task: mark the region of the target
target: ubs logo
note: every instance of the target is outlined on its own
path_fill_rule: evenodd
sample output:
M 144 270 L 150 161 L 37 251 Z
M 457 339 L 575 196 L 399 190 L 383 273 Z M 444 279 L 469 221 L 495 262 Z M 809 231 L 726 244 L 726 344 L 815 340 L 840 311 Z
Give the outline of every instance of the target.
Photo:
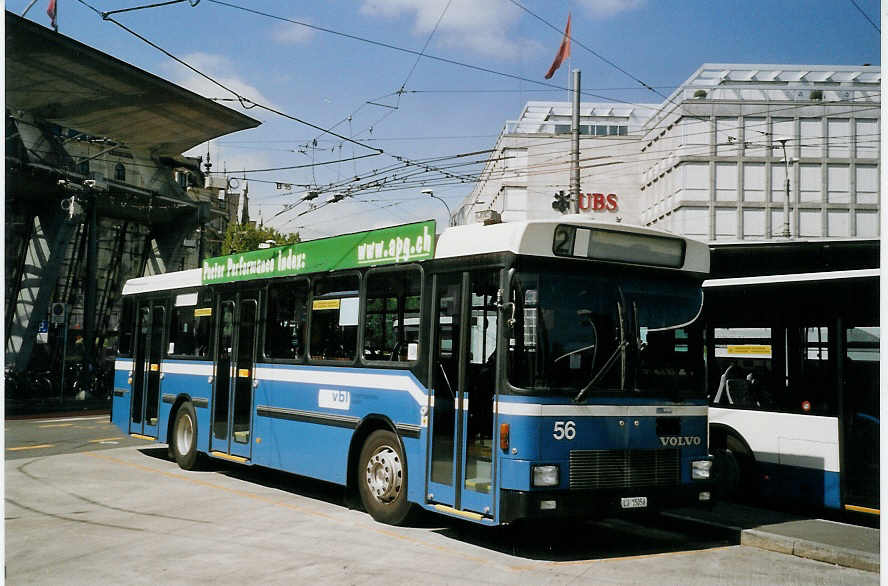
M 659 438 L 663 447 L 673 447 L 694 446 L 698 446 L 702 444 L 702 438 L 699 436 L 676 436 L 662 437 Z

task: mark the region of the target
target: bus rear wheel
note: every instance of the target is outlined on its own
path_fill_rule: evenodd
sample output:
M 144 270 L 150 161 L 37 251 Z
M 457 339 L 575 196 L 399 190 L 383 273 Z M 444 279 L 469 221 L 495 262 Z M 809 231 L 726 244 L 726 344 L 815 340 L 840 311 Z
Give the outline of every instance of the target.
M 369 435 L 360 452 L 356 474 L 358 489 L 364 508 L 377 521 L 394 525 L 400 524 L 406 519 L 411 508 L 407 498 L 407 474 L 406 463 L 400 443 L 396 435 L 388 430 L 377 430 Z
M 190 401 L 182 404 L 176 414 L 170 444 L 172 454 L 177 463 L 182 469 L 191 470 L 198 468 L 199 461 L 197 447 L 197 421 L 193 405 Z

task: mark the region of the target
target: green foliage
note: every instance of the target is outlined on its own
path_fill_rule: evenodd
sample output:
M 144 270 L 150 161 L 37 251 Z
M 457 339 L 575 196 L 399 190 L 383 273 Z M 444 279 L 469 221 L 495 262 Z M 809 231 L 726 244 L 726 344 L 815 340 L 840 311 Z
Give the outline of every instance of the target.
M 225 255 L 255 250 L 259 249 L 259 244 L 272 239 L 275 247 L 300 242 L 300 237 L 298 233 L 283 234 L 274 228 L 262 226 L 258 227 L 250 224 L 245 225 L 232 222 L 229 225 L 224 238 L 221 254 Z

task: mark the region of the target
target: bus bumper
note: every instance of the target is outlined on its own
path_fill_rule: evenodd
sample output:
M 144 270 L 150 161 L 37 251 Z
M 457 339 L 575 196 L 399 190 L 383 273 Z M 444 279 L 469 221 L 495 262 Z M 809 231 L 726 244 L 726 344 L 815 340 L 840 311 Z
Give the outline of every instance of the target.
M 712 503 L 713 487 L 711 483 L 701 482 L 695 484 L 668 488 L 608 491 L 601 490 L 567 491 L 535 491 L 501 490 L 500 523 L 508 523 L 520 519 L 594 518 L 657 511 L 669 508 L 693 506 L 710 507 Z M 623 498 L 646 497 L 647 501 L 646 506 L 626 508 L 623 504 Z

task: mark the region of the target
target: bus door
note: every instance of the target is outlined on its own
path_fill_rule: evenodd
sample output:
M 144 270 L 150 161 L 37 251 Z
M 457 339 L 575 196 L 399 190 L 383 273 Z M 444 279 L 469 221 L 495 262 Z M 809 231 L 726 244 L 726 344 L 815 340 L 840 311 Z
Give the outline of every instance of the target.
M 139 303 L 137 311 L 136 337 L 133 364 L 130 433 L 157 438 L 158 413 L 160 394 L 161 366 L 165 317 L 165 305 L 159 301 L 144 301 Z
M 499 284 L 499 270 L 437 274 L 435 279 L 434 314 L 434 341 L 430 366 L 433 395 L 431 426 L 431 454 L 428 468 L 430 501 L 461 511 L 493 515 L 494 497 L 493 469 L 494 405 L 496 377 L 498 315 L 495 303 Z
M 851 327 L 845 326 L 845 346 L 843 366 L 841 423 L 843 452 L 842 473 L 845 508 L 859 512 L 877 513 L 879 509 L 879 448 L 880 426 L 879 407 L 880 329 L 878 325 Z
M 213 415 L 211 451 L 249 460 L 251 451 L 251 434 L 254 381 L 255 353 L 258 313 L 258 291 L 225 292 L 219 295 L 219 322 L 217 330 L 213 406 Z

